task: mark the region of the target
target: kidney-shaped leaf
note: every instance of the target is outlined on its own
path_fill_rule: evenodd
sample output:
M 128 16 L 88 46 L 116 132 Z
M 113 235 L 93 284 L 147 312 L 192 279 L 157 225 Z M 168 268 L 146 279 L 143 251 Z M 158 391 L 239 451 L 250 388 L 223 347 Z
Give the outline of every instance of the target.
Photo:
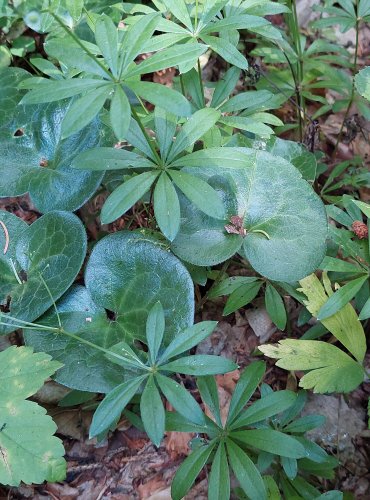
M 45 409 L 26 399 L 36 392 L 43 384 L 44 380 L 52 374 L 61 366 L 58 362 L 52 361 L 49 356 L 42 353 L 34 354 L 31 348 L 13 346 L 0 353 L 0 483 L 5 485 L 18 486 L 21 481 L 28 483 L 41 483 L 45 480 L 54 482 L 63 480 L 65 476 L 66 464 L 63 458 L 64 451 L 62 442 L 53 435 L 56 430 L 56 425 L 46 413 Z
M 317 268 L 325 254 L 327 229 L 327 222 L 323 203 L 295 167 L 281 157 L 275 157 L 269 153 L 242 148 L 227 148 L 229 154 L 245 155 L 244 167 L 240 168 L 206 168 L 189 167 L 184 170 L 204 179 L 218 192 L 224 203 L 228 219 L 219 220 L 206 216 L 181 197 L 181 207 L 182 219 L 179 232 L 172 245 L 173 252 L 184 260 L 192 264 L 202 266 L 213 265 L 224 261 L 239 251 L 246 257 L 257 272 L 273 280 L 291 282 L 301 279 Z M 237 228 L 230 234 L 230 218 L 236 215 L 242 219 L 246 235 L 238 234 Z
M 115 319 L 122 329 L 127 339 L 134 338 L 145 341 L 146 321 L 150 309 L 159 301 L 163 308 L 165 316 L 165 344 L 169 342 L 175 335 L 192 324 L 194 311 L 193 284 L 188 271 L 178 259 L 156 243 L 140 233 L 126 232 L 122 231 L 108 236 L 103 239 L 95 246 L 87 265 L 85 279 L 87 287 L 94 301 L 99 305 L 115 313 Z
M 96 118 L 79 132 L 65 139 L 61 139 L 61 124 L 70 106 L 70 101 L 60 101 L 56 103 L 51 103 L 42 105 L 23 107 L 2 133 L 2 141 L 0 155 L 0 197 L 18 196 L 28 192 L 37 209 L 42 213 L 54 210 L 75 211 L 88 200 L 97 189 L 101 182 L 104 172 L 93 172 L 86 170 L 76 170 L 71 168 L 71 164 L 76 155 L 85 150 L 99 145 L 107 141 L 100 120 Z
M 20 320 L 33 321 L 46 311 L 52 304 L 50 293 L 55 301 L 70 287 L 82 265 L 86 250 L 86 235 L 81 222 L 75 215 L 63 212 L 50 212 L 36 221 L 30 226 L 9 212 L 0 212 L 0 220 L 4 226 L 0 231 L 0 303 L 4 305 L 5 312 L 2 316 L 2 322 L 11 323 L 7 318 L 6 312 Z M 5 327 L 0 325 L 0 333 L 7 333 L 15 329 L 11 326 Z

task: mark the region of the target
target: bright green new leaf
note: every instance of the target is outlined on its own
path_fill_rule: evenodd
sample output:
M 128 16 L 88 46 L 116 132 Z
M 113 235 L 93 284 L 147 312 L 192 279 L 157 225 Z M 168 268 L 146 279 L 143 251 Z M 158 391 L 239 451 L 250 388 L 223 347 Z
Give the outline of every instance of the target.
M 356 388 L 364 380 L 364 371 L 361 365 L 356 362 L 345 353 L 333 345 L 319 341 L 286 339 L 281 341 L 276 345 L 268 345 L 260 346 L 259 349 L 267 356 L 278 359 L 276 365 L 287 370 L 301 370 L 308 371 L 300 381 L 299 386 L 305 389 L 313 389 L 314 393 L 337 392 L 348 392 Z
M 57 427 L 44 408 L 26 399 L 34 394 L 43 384 L 45 380 L 61 367 L 60 363 L 51 360 L 51 357 L 43 353 L 34 354 L 31 348 L 13 346 L 0 353 L 0 484 L 18 487 L 21 481 L 28 484 L 34 483 L 38 484 L 45 481 L 56 482 L 61 481 L 65 478 L 66 470 L 66 463 L 63 458 L 64 450 L 61 440 L 54 436 Z
M 322 324 L 352 353 L 359 362 L 363 361 L 366 351 L 366 341 L 364 331 L 360 321 L 358 319 L 356 312 L 350 303 L 348 303 L 330 317 L 321 320 Z M 328 302 L 328 296 L 332 297 L 335 295 L 331 289 L 330 283 L 327 282 L 327 278 L 325 278 L 324 284 L 326 283 L 325 290 L 316 275 L 311 275 L 300 281 L 301 288 L 299 290 L 303 292 L 307 298 L 305 305 L 313 316 L 317 317 L 324 304 Z
M 358 206 L 365 215 L 365 216 L 370 218 L 370 205 L 361 201 L 357 200 L 352 200 L 354 204 Z

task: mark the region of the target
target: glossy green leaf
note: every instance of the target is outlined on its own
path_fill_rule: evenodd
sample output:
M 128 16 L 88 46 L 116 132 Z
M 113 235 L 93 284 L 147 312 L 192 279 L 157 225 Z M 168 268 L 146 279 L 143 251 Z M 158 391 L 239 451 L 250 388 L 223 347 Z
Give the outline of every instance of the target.
M 164 342 L 165 346 L 180 332 L 193 324 L 194 308 L 193 282 L 187 270 L 180 261 L 161 246 L 160 241 L 139 232 L 122 231 L 108 236 L 99 241 L 94 248 L 86 268 L 85 283 L 96 304 L 117 314 L 114 325 L 120 329 L 122 337 L 127 342 L 136 338 L 146 342 L 145 332 L 148 312 L 158 300 L 162 305 L 165 316 L 165 329 Z
M 65 477 L 66 471 L 66 463 L 63 458 L 64 452 L 62 441 L 53 435 L 57 429 L 56 425 L 43 407 L 39 406 L 34 402 L 25 400 L 41 388 L 45 380 L 57 370 L 61 365 L 43 353 L 33 353 L 31 348 L 12 346 L 0 353 L 0 481 L 2 485 L 19 486 L 20 482 L 41 484 L 45 481 L 56 482 L 62 481 Z
M 225 99 L 227 99 L 235 87 L 239 79 L 240 75 L 240 69 L 235 67 L 230 67 L 221 79 L 217 82 L 212 98 L 211 103 L 211 107 L 217 107 L 221 105 Z
M 167 155 L 171 147 L 176 130 L 177 122 L 177 118 L 174 114 L 160 108 L 156 106 L 154 114 L 156 137 L 158 144 L 159 144 L 161 157 L 163 160 L 167 160 Z
M 268 345 L 260 346 L 259 349 L 267 356 L 278 359 L 277 366 L 289 370 L 300 370 L 309 371 L 301 379 L 299 385 L 305 389 L 313 389 L 315 393 L 338 392 L 348 392 L 354 389 L 363 381 L 364 373 L 362 366 L 356 362 L 345 353 L 335 346 L 319 341 L 286 339 L 281 341 L 276 345 Z
M 157 373 L 155 377 L 160 389 L 166 398 L 176 411 L 188 419 L 189 421 L 199 425 L 205 425 L 205 417 L 200 407 L 191 394 L 180 384 L 158 373 Z
M 154 213 L 159 227 L 166 238 L 171 241 L 176 237 L 180 224 L 180 206 L 178 196 L 174 187 L 170 179 L 164 171 L 160 176 L 154 190 Z
M 269 283 L 266 288 L 265 295 L 265 301 L 266 309 L 270 317 L 273 322 L 280 330 L 284 330 L 286 325 L 287 320 L 287 316 L 285 307 L 284 302 L 282 298 L 276 289 Z
M 215 328 L 218 322 L 212 321 L 204 321 L 191 326 L 183 331 L 182 335 L 179 335 L 174 338 L 161 357 L 161 360 L 166 360 L 176 356 L 185 352 L 189 350 L 193 347 L 197 345 L 211 334 Z
M 138 390 L 144 380 L 147 377 L 144 375 L 124 382 L 116 387 L 110 392 L 106 396 L 100 404 L 94 414 L 89 433 L 90 438 L 94 437 L 109 429 L 114 422 L 118 419 L 126 406 L 131 400 Z
M 231 467 L 243 490 L 248 497 L 252 500 L 266 500 L 267 498 L 265 485 L 259 472 L 255 465 L 246 453 L 230 439 L 226 439 L 226 443 L 229 460 Z
M 297 396 L 294 392 L 287 390 L 272 392 L 258 400 L 245 410 L 232 424 L 232 428 L 235 429 L 253 424 L 259 422 L 279 413 L 280 413 L 293 405 Z
M 298 467 L 297 460 L 293 458 L 290 458 L 283 456 L 281 458 L 281 463 L 283 467 L 285 473 L 289 479 L 294 480 L 297 475 Z
M 254 429 L 250 430 L 246 430 L 237 432 L 232 432 L 231 437 L 247 445 L 276 455 L 293 458 L 304 458 L 306 455 L 305 449 L 300 442 L 295 439 L 295 438 L 281 432 L 271 429 Z
M 215 445 L 209 445 L 207 446 L 203 446 L 192 452 L 182 463 L 176 473 L 171 486 L 171 494 L 172 500 L 181 500 L 188 492 L 192 486 L 200 472 L 206 463 Z
M 112 127 L 117 139 L 121 141 L 125 138 L 128 128 L 130 124 L 131 114 L 131 110 L 129 101 L 126 95 L 121 86 L 116 86 L 113 97 L 111 101 L 110 110 L 110 120 Z
M 166 370 L 174 372 L 196 376 L 212 375 L 226 373 L 234 370 L 238 367 L 234 362 L 226 358 L 212 355 L 193 355 L 184 357 L 161 366 L 161 370 Z
M 218 283 L 214 282 L 214 286 L 210 289 L 208 294 L 208 298 L 212 298 L 217 297 L 224 295 L 229 295 L 242 286 L 251 284 L 252 283 L 258 281 L 258 277 L 232 276 Z
M 152 308 L 149 312 L 146 325 L 146 337 L 148 345 L 150 356 L 152 363 L 155 363 L 163 338 L 165 326 L 165 319 L 164 315 L 163 308 L 160 302 L 157 302 Z
M 229 469 L 225 447 L 224 443 L 222 441 L 218 447 L 212 462 L 212 465 L 209 477 L 208 492 L 208 498 L 215 500 L 221 500 L 228 499 L 230 495 L 230 476 Z
M 15 109 L 22 97 L 24 93 L 17 88 L 19 83 L 30 76 L 28 72 L 20 68 L 10 67 L 12 68 L 4 68 L 0 69 L 0 109 L 1 107 L 0 127 L 2 127 L 10 121 L 14 114 Z
M 192 167 L 184 170 L 204 179 L 219 192 L 224 201 L 227 216 L 223 221 L 202 215 L 194 206 L 189 206 L 185 199 L 179 198 L 182 216 L 179 232 L 172 244 L 173 251 L 182 259 L 195 265 L 214 265 L 224 261 L 239 251 L 245 256 L 256 271 L 272 280 L 290 282 L 303 278 L 319 266 L 324 256 L 326 244 L 327 228 L 326 217 L 323 204 L 308 184 L 301 177 L 296 168 L 283 159 L 264 152 L 258 152 L 238 147 L 235 154 L 245 154 L 244 168 L 233 169 L 219 167 L 216 173 L 214 168 L 198 168 Z M 236 215 L 242 217 L 246 235 L 228 234 L 224 227 L 230 224 L 230 217 Z M 234 148 L 227 148 L 231 156 Z M 274 191 L 268 187 L 274 184 Z
M 5 254 L 1 251 L 0 258 L 1 273 L 0 280 L 1 303 L 6 304 L 10 296 L 9 314 L 20 320 L 33 321 L 46 311 L 52 304 L 50 293 L 55 301 L 70 287 L 79 271 L 85 257 L 86 247 L 86 237 L 84 229 L 79 219 L 72 214 L 61 212 L 51 212 L 38 219 L 30 226 L 10 213 L 1 211 L 0 219 L 7 228 L 9 236 L 9 247 Z M 0 333 L 7 333 L 14 330 L 12 321 L 7 319 L 7 313 L 1 313 L 1 320 L 11 326 L 0 326 Z M 1 230 L 0 237 L 0 244 L 2 249 L 6 248 L 5 233 Z M 45 287 L 43 280 L 49 289 Z
M 226 303 L 225 307 L 223 311 L 223 315 L 228 315 L 243 307 L 252 301 L 257 295 L 262 285 L 262 281 L 252 281 L 254 282 L 244 284 L 233 290 Z
M 133 177 L 126 181 L 113 191 L 107 199 L 101 212 L 101 222 L 104 224 L 109 224 L 121 216 L 135 204 L 150 188 L 159 174 L 157 171 L 148 171 Z
M 174 16 L 182 23 L 191 31 L 193 30 L 191 19 L 188 11 L 187 6 L 184 0 L 164 0 L 163 2 L 169 12 Z
M 61 124 L 71 105 L 70 101 L 61 103 L 36 106 L 31 109 L 21 108 L 12 121 L 8 124 L 4 133 L 0 155 L 0 197 L 18 196 L 29 192 L 32 201 L 39 211 L 62 210 L 74 211 L 87 201 L 97 189 L 101 182 L 103 176 L 103 172 L 94 173 L 82 170 L 78 171 L 70 169 L 72 162 L 77 163 L 75 159 L 78 154 L 100 144 L 104 145 L 109 140 L 98 117 L 81 131 L 67 139 L 62 139 Z M 18 130 L 23 130 L 23 135 L 18 136 L 13 134 Z
M 194 113 L 182 127 L 173 144 L 169 153 L 168 161 L 171 162 L 183 151 L 191 146 L 203 136 L 206 132 L 212 128 L 220 117 L 221 113 L 211 108 L 204 108 Z
M 233 422 L 245 406 L 253 394 L 261 381 L 265 372 L 266 366 L 264 362 L 252 362 L 243 372 L 240 377 L 234 390 L 230 404 L 227 422 L 229 424 Z
M 162 401 L 153 376 L 150 376 L 143 391 L 140 402 L 140 411 L 141 417 L 146 433 L 154 444 L 158 447 L 163 437 L 165 426 L 165 412 Z
M 370 217 L 370 205 L 361 201 L 357 200 L 352 200 L 352 201 L 356 206 L 360 208 L 363 213 L 364 213 L 366 217 Z
M 284 426 L 284 432 L 299 433 L 303 433 L 311 430 L 317 427 L 321 426 L 325 423 L 326 417 L 319 415 L 306 415 L 299 418 L 289 423 L 288 425 Z
M 213 188 L 206 182 L 200 178 L 181 171 L 169 170 L 169 173 L 176 185 L 193 204 L 204 213 L 210 217 L 211 213 L 213 217 L 217 219 L 223 219 L 225 212 L 224 206 L 221 199 Z

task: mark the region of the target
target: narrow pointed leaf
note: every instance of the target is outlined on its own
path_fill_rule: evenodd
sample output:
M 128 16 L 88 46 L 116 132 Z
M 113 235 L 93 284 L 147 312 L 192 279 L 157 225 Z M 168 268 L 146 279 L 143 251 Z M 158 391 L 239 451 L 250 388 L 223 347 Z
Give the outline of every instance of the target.
M 217 325 L 217 321 L 205 321 L 196 324 L 188 328 L 175 338 L 167 348 L 161 357 L 161 360 L 166 360 L 176 356 L 184 352 L 189 350 L 193 347 L 197 345 L 211 334 Z
M 242 55 L 234 45 L 224 38 L 220 38 L 206 35 L 202 35 L 202 39 L 206 44 L 210 46 L 212 50 L 221 56 L 224 60 L 237 67 L 246 70 L 248 67 L 248 62 L 246 58 Z
M 254 403 L 248 408 L 233 422 L 232 427 L 234 429 L 250 425 L 264 420 L 285 410 L 294 404 L 297 396 L 294 392 L 286 390 L 282 391 L 272 392 Z
M 228 315 L 234 312 L 248 304 L 256 297 L 262 285 L 262 281 L 258 280 L 253 282 L 244 284 L 239 287 L 232 292 L 227 301 L 224 308 L 223 313 L 224 316 Z
M 62 125 L 62 138 L 64 139 L 79 131 L 80 130 L 93 120 L 93 119 L 99 112 L 109 96 L 111 90 L 111 86 L 105 86 L 100 88 L 92 90 L 72 104 L 65 115 Z
M 187 390 L 182 385 L 158 373 L 156 375 L 156 380 L 161 390 L 171 405 L 182 415 L 186 417 L 190 421 L 196 424 L 205 425 L 205 417 L 199 405 Z
M 203 467 L 206 463 L 215 445 L 209 445 L 207 446 L 203 446 L 193 452 L 186 458 L 177 471 L 171 485 L 171 494 L 172 500 L 181 500 L 189 491 Z
M 161 370 L 166 370 L 174 372 L 196 376 L 213 375 L 226 373 L 234 370 L 238 367 L 234 362 L 223 357 L 212 355 L 193 355 L 181 358 L 161 366 Z
M 221 113 L 211 108 L 205 108 L 194 113 L 188 121 L 184 124 L 176 138 L 176 140 L 173 144 L 169 154 L 169 162 L 175 159 L 177 155 L 194 144 L 198 140 L 209 130 L 213 127 L 221 115 Z
M 26 94 L 21 101 L 21 104 L 35 104 L 51 102 L 74 96 L 92 89 L 97 89 L 107 85 L 107 82 L 96 79 L 75 78 L 75 79 L 56 81 L 46 80 L 38 85 Z
M 151 361 L 154 364 L 156 360 L 163 337 L 164 333 L 165 325 L 165 321 L 163 308 L 160 302 L 157 302 L 152 308 L 149 312 L 146 327 L 146 335 Z
M 221 426 L 222 424 L 220 412 L 220 405 L 217 386 L 215 378 L 212 376 L 203 376 L 196 379 L 199 392 L 203 401 L 208 407 L 211 412 L 215 418 L 217 425 Z
M 230 476 L 229 469 L 225 447 L 224 443 L 222 441 L 219 445 L 217 450 L 213 459 L 212 466 L 209 478 L 208 494 L 208 498 L 214 500 L 224 500 L 229 498 L 230 494 Z
M 246 368 L 244 370 L 240 377 L 234 390 L 229 409 L 227 423 L 230 424 L 239 414 L 251 397 L 262 379 L 265 372 L 266 366 L 264 362 L 258 361 L 251 364 Z
M 260 473 L 255 465 L 246 453 L 229 438 L 226 442 L 229 461 L 232 469 L 242 488 L 251 500 L 266 500 L 267 496 L 265 486 Z
M 133 397 L 135 395 L 141 384 L 146 377 L 146 375 L 125 382 L 119 385 L 108 394 L 100 404 L 94 414 L 89 434 L 91 438 L 100 434 L 111 426 L 120 416 L 123 410 Z
M 206 182 L 199 178 L 186 173 L 173 170 L 170 170 L 169 173 L 177 186 L 194 205 L 207 215 L 217 219 L 221 219 L 225 218 L 225 209 L 222 200 L 214 188 L 213 188 Z
M 71 167 L 73 168 L 87 170 L 118 170 L 132 167 L 137 168 L 153 168 L 155 165 L 147 158 L 131 151 L 124 149 L 118 149 L 110 147 L 101 147 L 99 148 L 92 148 L 82 152 L 72 161 Z
M 191 32 L 193 29 L 191 19 L 188 11 L 187 6 L 184 0 L 164 0 L 163 2 L 169 12 L 188 28 Z
M 101 220 L 102 224 L 107 224 L 114 221 L 126 212 L 130 208 L 148 191 L 158 175 L 158 172 L 154 171 L 150 171 L 141 174 L 130 179 L 114 190 L 112 194 L 109 196 L 104 205 L 101 214 Z
M 176 129 L 177 123 L 177 118 L 174 114 L 167 111 L 156 106 L 154 113 L 155 124 L 156 138 L 160 148 L 161 157 L 165 160 L 167 159 L 167 155 L 172 144 Z
M 167 174 L 163 172 L 160 176 L 154 190 L 154 212 L 159 227 L 166 238 L 171 241 L 175 238 L 180 226 L 180 206 L 178 196 L 172 183 Z
M 95 38 L 98 46 L 114 77 L 118 77 L 118 44 L 117 29 L 110 17 L 104 14 L 99 16 L 95 24 Z
M 365 282 L 369 278 L 366 274 L 366 276 L 362 276 L 349 282 L 345 285 L 337 290 L 327 301 L 321 308 L 318 313 L 317 319 L 321 321 L 332 316 L 346 305 L 356 294 L 360 289 Z
M 253 429 L 238 432 L 234 432 L 231 434 L 233 438 L 249 446 L 271 453 L 281 456 L 298 459 L 306 457 L 305 447 L 293 437 L 278 431 L 271 429 Z
M 156 386 L 153 376 L 150 376 L 143 391 L 140 402 L 140 412 L 145 430 L 152 442 L 158 447 L 163 437 L 165 426 L 165 412 L 160 394 Z
M 280 330 L 284 330 L 286 325 L 287 317 L 285 306 L 283 300 L 280 295 L 274 287 L 269 283 L 266 288 L 265 297 L 265 301 L 266 309 L 270 317 L 273 322 Z
M 125 138 L 130 122 L 131 116 L 131 110 L 129 101 L 126 95 L 121 86 L 116 86 L 113 97 L 111 101 L 110 110 L 110 119 L 113 130 L 118 140 L 121 141 Z

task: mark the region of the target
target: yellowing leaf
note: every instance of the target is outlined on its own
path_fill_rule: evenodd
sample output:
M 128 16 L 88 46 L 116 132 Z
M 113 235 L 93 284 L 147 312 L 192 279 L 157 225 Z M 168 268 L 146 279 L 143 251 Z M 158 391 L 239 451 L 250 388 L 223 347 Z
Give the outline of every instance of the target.
M 275 345 L 268 345 L 260 346 L 259 349 L 267 356 L 278 359 L 276 365 L 281 368 L 288 370 L 300 370 L 309 371 L 301 379 L 299 385 L 305 389 L 313 389 L 315 393 L 336 392 L 348 392 L 354 389 L 363 381 L 364 373 L 362 366 L 345 353 L 335 346 L 321 341 L 287 339 L 281 341 Z
M 366 350 L 366 340 L 363 328 L 359 320 L 355 310 L 349 302 L 343 308 L 328 318 L 321 320 L 321 323 L 350 351 L 359 362 L 363 361 Z M 307 299 L 304 303 L 310 313 L 316 317 L 319 311 L 333 293 L 330 282 L 325 272 L 323 278 L 324 287 L 316 275 L 312 274 L 303 279 L 299 282 L 302 287 L 298 290 L 305 294 Z

